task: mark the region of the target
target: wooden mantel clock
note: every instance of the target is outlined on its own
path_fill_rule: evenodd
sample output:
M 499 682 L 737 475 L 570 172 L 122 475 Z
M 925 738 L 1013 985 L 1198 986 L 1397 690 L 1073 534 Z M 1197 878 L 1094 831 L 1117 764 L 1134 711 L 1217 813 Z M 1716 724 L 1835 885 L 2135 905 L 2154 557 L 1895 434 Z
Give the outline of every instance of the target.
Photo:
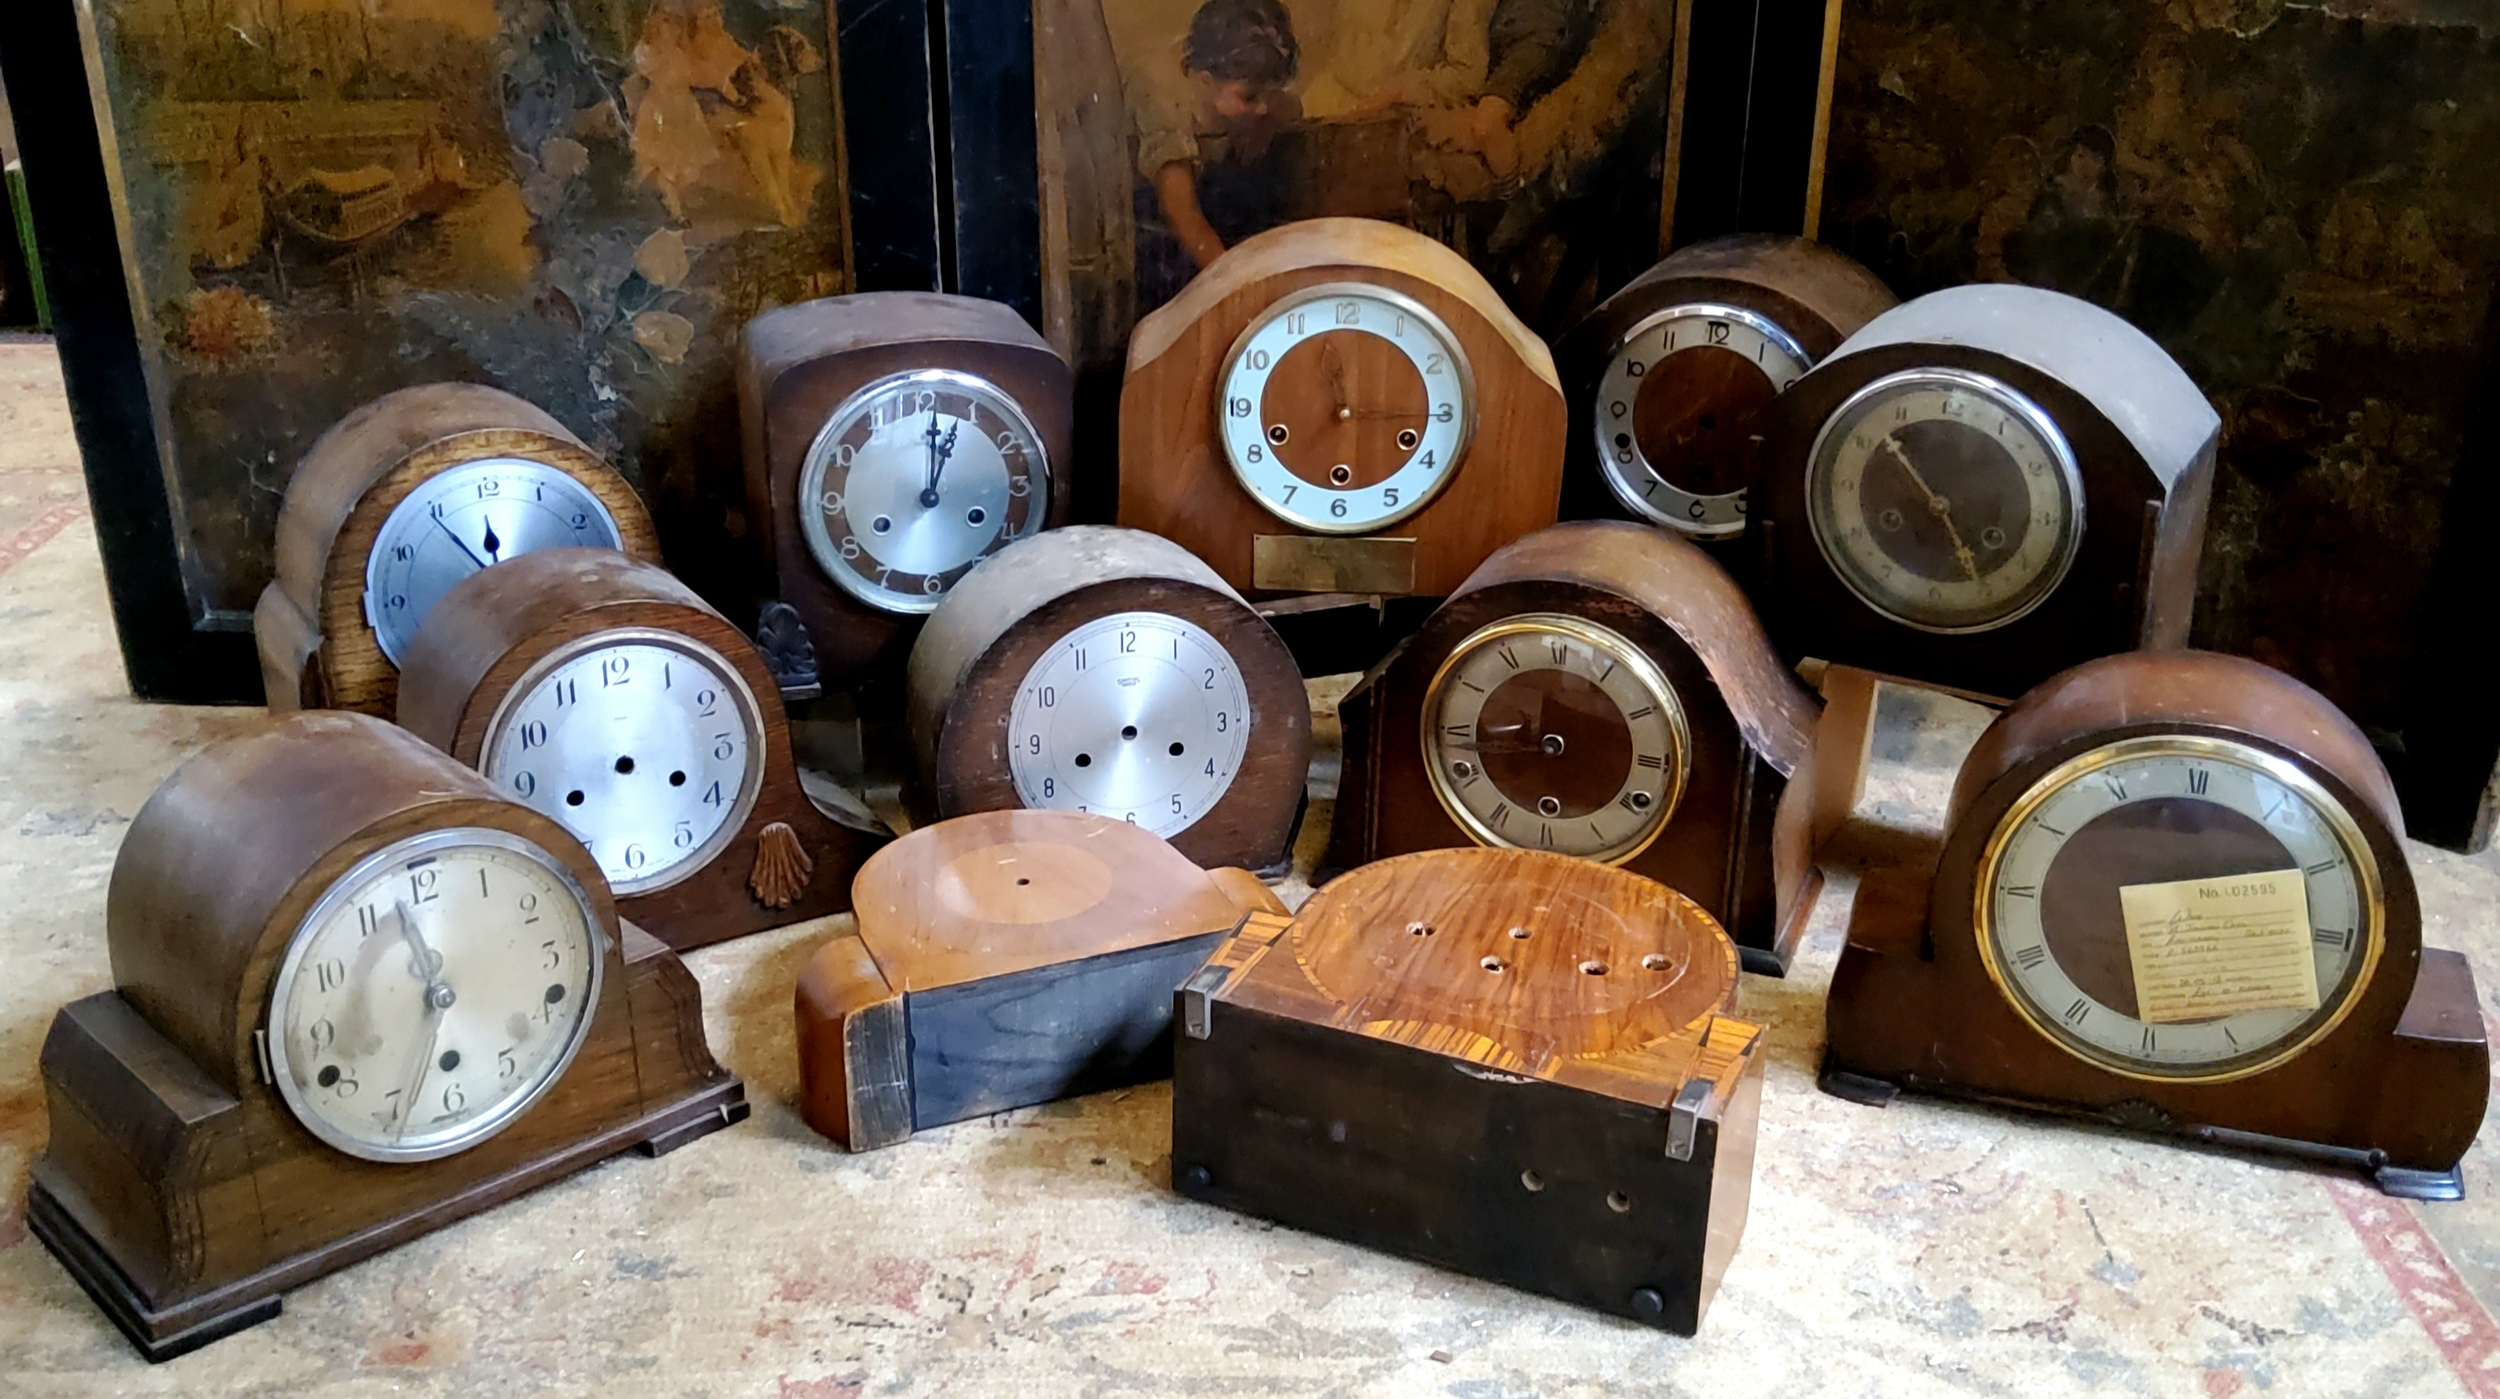
M 834 938 L 803 969 L 796 995 L 802 1114 L 812 1127 L 855 1152 L 900 1143 L 914 1132 L 1022 1106 L 1101 1091 L 1169 1074 L 1173 994 L 1249 911 L 1286 912 L 1258 878 L 1237 867 L 1204 871 L 1141 827 L 1110 817 L 1063 811 L 1016 810 L 979 813 L 913 831 L 868 861 L 856 885 L 858 936 Z
M 1287 872 L 1304 797 L 1312 744 L 1307 693 L 1290 652 L 1268 623 L 1204 563 L 1160 537 L 1106 526 L 1074 526 L 1042 534 L 1003 551 L 964 579 L 930 620 L 909 659 L 907 709 L 926 805 L 940 818 L 1015 807 L 1093 812 L 1136 823 L 1203 867 L 1242 866 L 1275 878 Z
M 1564 435 L 1564 403 L 1549 351 L 1503 304 L 1492 286 L 1458 254 L 1419 233 L 1375 220 L 1328 218 L 1283 226 L 1243 240 L 1135 329 L 1122 398 L 1119 523 L 1178 541 L 1239 592 L 1446 596 L 1497 547 L 1556 519 Z
M 798 610 L 823 683 L 848 690 L 897 680 L 920 625 L 952 585 L 985 557 L 1044 528 L 1067 524 L 1073 504 L 1072 375 L 1067 363 L 1011 307 L 961 295 L 880 291 L 819 300 L 766 312 L 743 335 L 739 375 L 750 527 L 762 543 L 781 601 Z
M 1465 849 L 1394 857 L 1331 881 L 1292 918 L 1254 912 L 1181 992 L 1175 1055 L 1173 1182 L 1183 1195 L 1693 1335 L 1746 1222 L 1761 1082 L 1762 1029 L 1734 1016 L 1739 978 L 1734 946 L 1698 906 L 1655 882 L 1595 863 L 1534 851 Z
M 728 621 L 662 568 L 608 550 L 560 549 L 538 552 L 461 581 L 440 601 L 407 655 L 396 717 L 405 728 L 485 775 L 499 790 L 563 824 L 596 858 L 626 917 L 678 950 L 849 910 L 852 875 L 886 834 L 874 817 L 837 789 L 801 778 L 779 690 L 753 647 Z
M 621 475 L 548 414 L 508 393 L 476 384 L 442 383 L 399 390 L 352 413 L 317 440 L 289 482 L 276 529 L 276 575 L 254 610 L 254 627 L 269 707 L 346 709 L 388 719 L 394 708 L 399 668 L 423 620 L 460 579 L 536 550 L 554 547 L 611 548 L 657 562 L 658 536 L 639 497 Z
M 2393 787 L 2364 735 L 2315 691 L 2252 661 L 2192 651 L 2123 654 L 2082 665 L 2036 688 L 1989 726 L 1960 768 L 1924 908 L 1896 899 L 1853 907 L 1846 946 L 1831 985 L 1824 1087 L 1840 1095 L 1880 1103 L 1902 1088 L 2019 1104 L 2222 1145 L 2322 1158 L 2368 1171 L 2389 1194 L 2437 1200 L 2461 1195 L 2460 1160 L 2481 1124 L 2490 1087 L 2489 1055 L 2472 972 L 2461 954 L 2426 947 Z
M 1747 530 L 1750 482 L 1771 405 L 1779 394 L 1897 300 L 1879 279 L 1854 260 L 1805 238 L 1741 233 L 1681 248 L 1607 299 L 1555 345 L 1555 358 L 1572 409 L 1562 517 L 1635 519 L 1709 544 L 1735 540 Z
M 303 712 L 209 749 L 174 773 L 131 822 L 108 889 L 106 936 L 116 987 L 59 1011 L 41 1052 L 51 1140 L 35 1169 L 27 1216 L 32 1229 L 148 1359 L 164 1360 L 279 1314 L 282 1292 L 633 1147 L 656 1154 L 745 1117 L 744 1089 L 706 1047 L 697 984 L 672 953 L 618 917 L 598 866 L 564 830 L 405 732 L 366 715 Z
M 1784 974 L 1796 933 L 1779 916 L 1805 871 L 1802 841 L 1775 862 L 1774 819 L 1787 778 L 1805 755 L 1818 706 L 1780 662 L 1734 581 L 1691 541 L 1631 522 L 1582 522 L 1543 529 L 1495 553 L 1433 616 L 1340 702 L 1345 759 L 1326 867 L 1344 870 L 1410 851 L 1478 845 L 1544 849 L 1594 860 L 1654 878 L 1691 898 L 1733 933 L 1750 970 Z
M 2220 420 L 2201 392 L 2153 341 L 2108 311 L 2056 292 L 2018 285 L 1980 285 L 1935 292 L 1878 316 L 1775 400 L 1752 494 L 1755 598 L 1771 636 L 1792 662 L 1813 658 L 1990 696 L 2012 697 L 2075 663 L 2114 652 L 2184 646 L 2195 592 Z

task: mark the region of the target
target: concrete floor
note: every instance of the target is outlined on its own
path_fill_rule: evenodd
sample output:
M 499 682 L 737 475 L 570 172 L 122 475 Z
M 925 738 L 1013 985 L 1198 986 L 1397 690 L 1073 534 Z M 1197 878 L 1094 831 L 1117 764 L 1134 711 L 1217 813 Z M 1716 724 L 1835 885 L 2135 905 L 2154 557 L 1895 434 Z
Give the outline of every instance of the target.
M 714 1050 L 748 1080 L 751 1120 L 662 1160 L 621 1159 L 294 1292 L 281 1319 L 160 1368 L 141 1363 L 24 1227 L 24 1186 L 47 1135 L 36 1054 L 56 1006 L 110 985 L 101 931 L 105 883 L 129 816 L 185 754 L 254 723 L 252 711 L 143 707 L 126 696 L 56 368 L 47 348 L 0 346 L 0 967 L 0 1394 L 753 1395 L 1292 1393 L 1363 1395 L 1904 1394 L 2500 1395 L 2500 1187 L 2489 1137 L 2470 1157 L 2465 1203 L 2400 1205 L 2336 1175 L 1955 1106 L 1908 1102 L 1878 1112 L 1822 1096 L 1812 1085 L 1836 930 L 1822 918 L 1797 972 L 1785 982 L 1747 978 L 1745 1010 L 1773 1027 L 1751 1224 L 1700 1338 L 1690 1341 L 1180 1201 L 1166 1190 L 1169 1091 L 1157 1086 L 962 1125 L 855 1158 L 812 1135 L 795 1116 L 790 990 L 803 958 L 844 919 L 695 953 Z M 2433 943 L 2467 950 L 2492 984 L 2500 967 L 2500 863 L 2414 848 Z

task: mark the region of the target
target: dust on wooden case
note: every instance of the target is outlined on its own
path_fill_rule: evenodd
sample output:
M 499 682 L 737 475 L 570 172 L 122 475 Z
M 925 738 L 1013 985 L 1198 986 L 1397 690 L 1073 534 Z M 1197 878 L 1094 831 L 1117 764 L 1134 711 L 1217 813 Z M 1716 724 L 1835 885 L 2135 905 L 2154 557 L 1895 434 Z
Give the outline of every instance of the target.
M 41 1057 L 51 1128 L 27 1206 L 30 1227 L 146 1357 L 161 1361 L 277 1315 L 284 1291 L 633 1147 L 654 1155 L 743 1118 L 743 1085 L 715 1062 L 704 1038 L 698 985 L 670 951 L 618 917 L 597 863 L 562 829 L 400 729 L 359 714 L 292 714 L 206 751 L 173 774 L 136 816 L 116 862 L 105 914 L 116 989 L 69 1004 L 55 1018 Z
M 1784 974 L 1800 929 L 1787 918 L 1807 865 L 1801 830 L 1784 830 L 1778 819 L 1787 779 L 1807 752 L 1817 704 L 1780 663 L 1736 583 L 1695 544 L 1642 524 L 1588 521 L 1541 530 L 1493 555 L 1428 621 L 1340 701 L 1345 759 L 1326 867 L 1343 870 L 1409 851 L 1482 845 L 1547 849 L 1620 866 L 1687 895 L 1732 933 L 1750 970 Z
M 1655 882 L 1590 862 L 1529 850 L 1462 850 L 1398 856 L 1347 874 L 1323 888 L 1292 918 L 1253 913 L 1181 992 L 1175 1055 L 1173 1181 L 1183 1195 L 1693 1335 L 1746 1222 L 1761 1079 L 1761 1028 L 1733 1016 L 1739 980 L 1735 947 L 1699 907 Z
M 1110 1089 L 1169 1074 L 1173 992 L 1249 911 L 1283 914 L 1285 908 L 1252 874 L 1234 867 L 1203 871 L 1143 828 L 1112 817 L 1060 811 L 1021 810 L 978 813 L 917 830 L 869 860 L 856 884 L 858 933 L 828 942 L 803 968 L 795 998 L 803 1117 L 817 1130 L 855 1152 L 896 1144 L 920 1130 L 1023 1106 Z

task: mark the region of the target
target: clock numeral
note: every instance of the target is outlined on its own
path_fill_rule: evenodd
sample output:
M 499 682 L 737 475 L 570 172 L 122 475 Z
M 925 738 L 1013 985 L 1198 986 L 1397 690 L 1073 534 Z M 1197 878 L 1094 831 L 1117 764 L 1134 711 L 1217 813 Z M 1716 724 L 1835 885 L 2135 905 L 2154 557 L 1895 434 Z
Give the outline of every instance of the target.
M 409 562 L 413 556 L 413 552 L 410 546 L 404 545 L 395 545 L 390 552 L 393 561 L 403 563 Z
M 1516 670 L 1520 668 L 1521 663 L 1512 651 L 1508 644 L 1498 648 L 1497 653 L 1509 669 Z
M 2090 1009 L 2090 1003 L 2087 999 L 2078 998 L 2065 1011 L 2063 1017 L 2068 1023 L 2079 1026 L 2086 1020 Z
M 1137 634 L 1133 631 L 1122 631 L 1119 636 L 1118 643 L 1120 654 L 1135 654 L 1137 639 Z
M 1547 643 L 1553 666 L 1562 667 L 1567 664 L 1568 656 L 1568 647 L 1566 642 L 1559 640 L 1554 640 Z
M 2261 817 L 2261 821 L 2271 824 L 2275 821 L 2279 813 L 2292 809 L 2293 803 L 2287 798 L 2278 798 L 2274 803 L 2270 805 Z
M 439 900 L 439 870 L 432 868 L 411 869 L 409 876 L 411 887 L 410 903 L 425 903 Z
M 1348 514 L 1347 503 L 1343 497 L 1337 497 L 1330 500 L 1330 513 L 1333 517 L 1342 518 Z
M 1539 842 L 1541 847 L 1550 849 L 1552 845 L 1552 829 L 1549 823 L 1540 823 L 1540 831 Z
M 1707 340 L 1709 344 L 1718 345 L 1727 343 L 1732 333 L 1732 327 L 1729 323 L 1715 320 L 1707 324 Z
M 1433 420 L 1442 423 L 1450 423 L 1455 421 L 1456 411 L 1454 404 L 1446 404 L 1437 405 L 1432 411 Z
M 2140 1052 L 2147 1055 L 2157 1052 L 2156 1028 L 2147 1024 L 2143 1030 Z
M 1636 755 L 1635 762 L 1637 767 L 1653 770 L 1662 770 L 1665 765 L 1664 755 L 1646 754 Z
M 623 854 L 623 863 L 628 870 L 640 870 L 646 865 L 648 857 L 640 845 L 635 843 L 628 843 Z
M 2064 838 L 2068 833 L 2067 831 L 2051 826 L 2045 822 L 2034 822 L 2039 830 L 2053 837 Z
M 1292 500 L 1294 495 L 1298 492 L 1298 485 L 1289 484 L 1286 488 L 1285 494 L 1281 503 L 1289 504 Z
M 1637 815 L 1642 813 L 1642 804 L 1640 799 L 1644 794 L 1636 792 L 1627 791 L 1620 796 L 1616 804 L 1624 809 Z
M 2018 950 L 2013 954 L 2017 963 L 2023 970 L 2035 970 L 2047 959 L 2048 953 L 2044 945 L 2035 944 Z
M 522 751 L 545 746 L 548 739 L 548 730 L 545 723 L 537 721 L 524 722 L 519 732 Z
M 1032 483 L 1030 477 L 1023 475 L 1011 476 L 1008 482 L 1009 493 L 1012 498 L 1021 499 L 1029 497 L 1032 490 Z
M 1427 449 L 1417 460 L 1419 465 L 1428 470 L 1437 469 L 1437 457 L 1436 452 Z
M 709 786 L 702 799 L 705 804 L 719 807 L 725 804 L 725 799 L 720 782 L 715 780 Z
M 378 912 L 373 905 L 368 904 L 359 906 L 358 913 L 359 933 L 360 937 L 369 937 L 378 931 Z
M 537 911 L 538 901 L 536 894 L 525 892 L 519 896 L 516 902 L 519 910 L 524 916 L 522 921 L 526 925 L 540 921 Z
M 2031 899 L 2037 897 L 2038 885 L 2014 885 L 2004 887 L 2003 892 L 2005 896 Z
M 1506 825 L 1511 810 L 1506 803 L 1498 803 L 1490 815 L 1490 819 L 1497 825 Z
M 1054 708 L 1056 701 L 1056 692 L 1054 686 L 1043 685 L 1035 693 L 1035 699 L 1038 706 L 1045 709 Z
M 603 659 L 600 668 L 600 676 L 603 688 L 612 688 L 630 683 L 630 657 L 618 655 Z
M 491 898 L 491 890 L 489 886 L 487 869 L 481 866 L 478 871 L 480 883 L 480 898 Z
M 332 1021 L 325 1018 L 315 1021 L 308 1029 L 307 1035 L 310 1046 L 315 1052 L 326 1052 L 335 1041 L 335 1027 Z
M 1398 488 L 1392 486 L 1383 488 L 1383 496 L 1382 503 L 1384 507 L 1393 508 L 1399 505 L 1401 497 Z
M 1228 399 L 1227 408 L 1228 417 L 1249 419 L 1253 410 L 1252 400 L 1245 396 L 1234 396 Z
M 1358 302 L 1348 300 L 1335 302 L 1333 308 L 1334 324 L 1340 326 L 1358 326 L 1360 322 L 1361 308 Z
M 1656 711 L 1653 706 L 1645 705 L 1637 709 L 1626 713 L 1625 719 L 1635 721 L 1645 719 L 1652 716 Z
M 2313 939 L 2318 945 L 2338 951 L 2349 951 L 2352 944 L 2354 929 L 2332 930 L 2320 928 L 2313 930 Z
M 2191 768 L 2188 772 L 2188 783 L 2191 794 L 2201 796 L 2207 794 L 2210 785 L 2211 775 L 2210 770 L 2202 768 Z
M 346 980 L 346 968 L 343 959 L 332 958 L 315 963 L 316 978 L 319 990 L 326 993 L 342 989 Z
M 696 699 L 698 710 L 697 717 L 714 717 L 718 698 L 716 690 L 705 689 L 697 692 Z
M 1268 369 L 1272 361 L 1269 351 L 1254 348 L 1245 355 L 1243 363 L 1246 368 L 1253 371 L 1264 371 Z
M 1609 410 L 1610 416 L 1619 419 L 1625 416 L 1628 411 L 1628 405 L 1620 400 L 1610 403 Z
M 724 732 L 716 735 L 712 756 L 719 761 L 727 761 L 735 754 L 735 734 Z
M 2235 1049 L 2240 1047 L 2235 1035 L 2227 1024 L 2222 1029 L 2227 1042 Z
M 499 480 L 488 478 L 479 482 L 477 488 L 477 494 L 480 499 L 486 499 L 500 496 L 502 489 L 502 484 Z
M 1645 363 L 1638 360 L 1627 361 L 1626 370 L 1628 377 L 1638 378 L 1644 376 L 1646 369 Z M 1669 346 L 1672 348 L 1672 339 Z
M 534 796 L 537 784 L 534 773 L 526 771 L 515 772 L 513 779 L 513 786 L 517 795 L 525 799 Z
M 832 519 L 839 519 L 843 517 L 844 509 L 844 498 L 840 492 L 828 491 L 822 494 L 819 503 L 822 515 Z
M 2341 867 L 2342 862 L 2339 856 L 2305 867 L 2304 873 L 2313 876 L 2322 876 Z
M 2105 786 L 2115 799 L 2124 802 L 2127 798 L 2127 790 L 2123 782 L 2113 774 L 2104 774 L 2103 781 Z
M 1300 336 L 1307 332 L 1307 313 L 1296 311 L 1287 313 L 1285 318 L 1286 330 L 1289 335 Z
M 1439 375 L 1445 372 L 1445 356 L 1439 353 L 1427 354 L 1425 371 L 1426 375 Z
M 517 1059 L 509 1048 L 497 1051 L 498 1078 L 505 1080 L 511 1080 L 518 1077 L 520 1069 Z
M 1074 662 L 1076 670 L 1081 671 L 1087 669 L 1088 657 L 1086 649 L 1078 646 L 1074 651 Z

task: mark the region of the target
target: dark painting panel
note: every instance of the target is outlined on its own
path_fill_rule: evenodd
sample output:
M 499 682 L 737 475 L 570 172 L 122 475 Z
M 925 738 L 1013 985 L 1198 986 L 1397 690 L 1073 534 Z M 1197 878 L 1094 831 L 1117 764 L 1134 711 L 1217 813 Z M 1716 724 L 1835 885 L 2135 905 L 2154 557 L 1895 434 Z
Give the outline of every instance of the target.
M 385 391 L 438 378 L 490 382 L 539 403 L 617 463 L 655 505 L 671 555 L 703 585 L 734 588 L 739 469 L 733 370 L 738 329 L 760 309 L 849 289 L 841 132 L 825 6 L 815 0 L 98 0 L 92 33 L 119 175 L 127 266 L 187 583 L 200 616 L 246 615 L 269 576 L 274 517 L 295 462 L 329 423 Z
M 2210 395 L 2226 422 L 2194 632 L 2196 644 L 2258 657 L 2320 687 L 2392 750 L 2400 751 L 2444 516 L 2492 355 L 2493 287 L 2500 278 L 2500 4 L 2474 0 L 2293 5 L 2280 0 L 1850 0 L 1842 30 L 1822 234 L 1910 295 L 1969 280 L 2018 280 L 2071 292 L 2117 311 L 2158 339 Z

